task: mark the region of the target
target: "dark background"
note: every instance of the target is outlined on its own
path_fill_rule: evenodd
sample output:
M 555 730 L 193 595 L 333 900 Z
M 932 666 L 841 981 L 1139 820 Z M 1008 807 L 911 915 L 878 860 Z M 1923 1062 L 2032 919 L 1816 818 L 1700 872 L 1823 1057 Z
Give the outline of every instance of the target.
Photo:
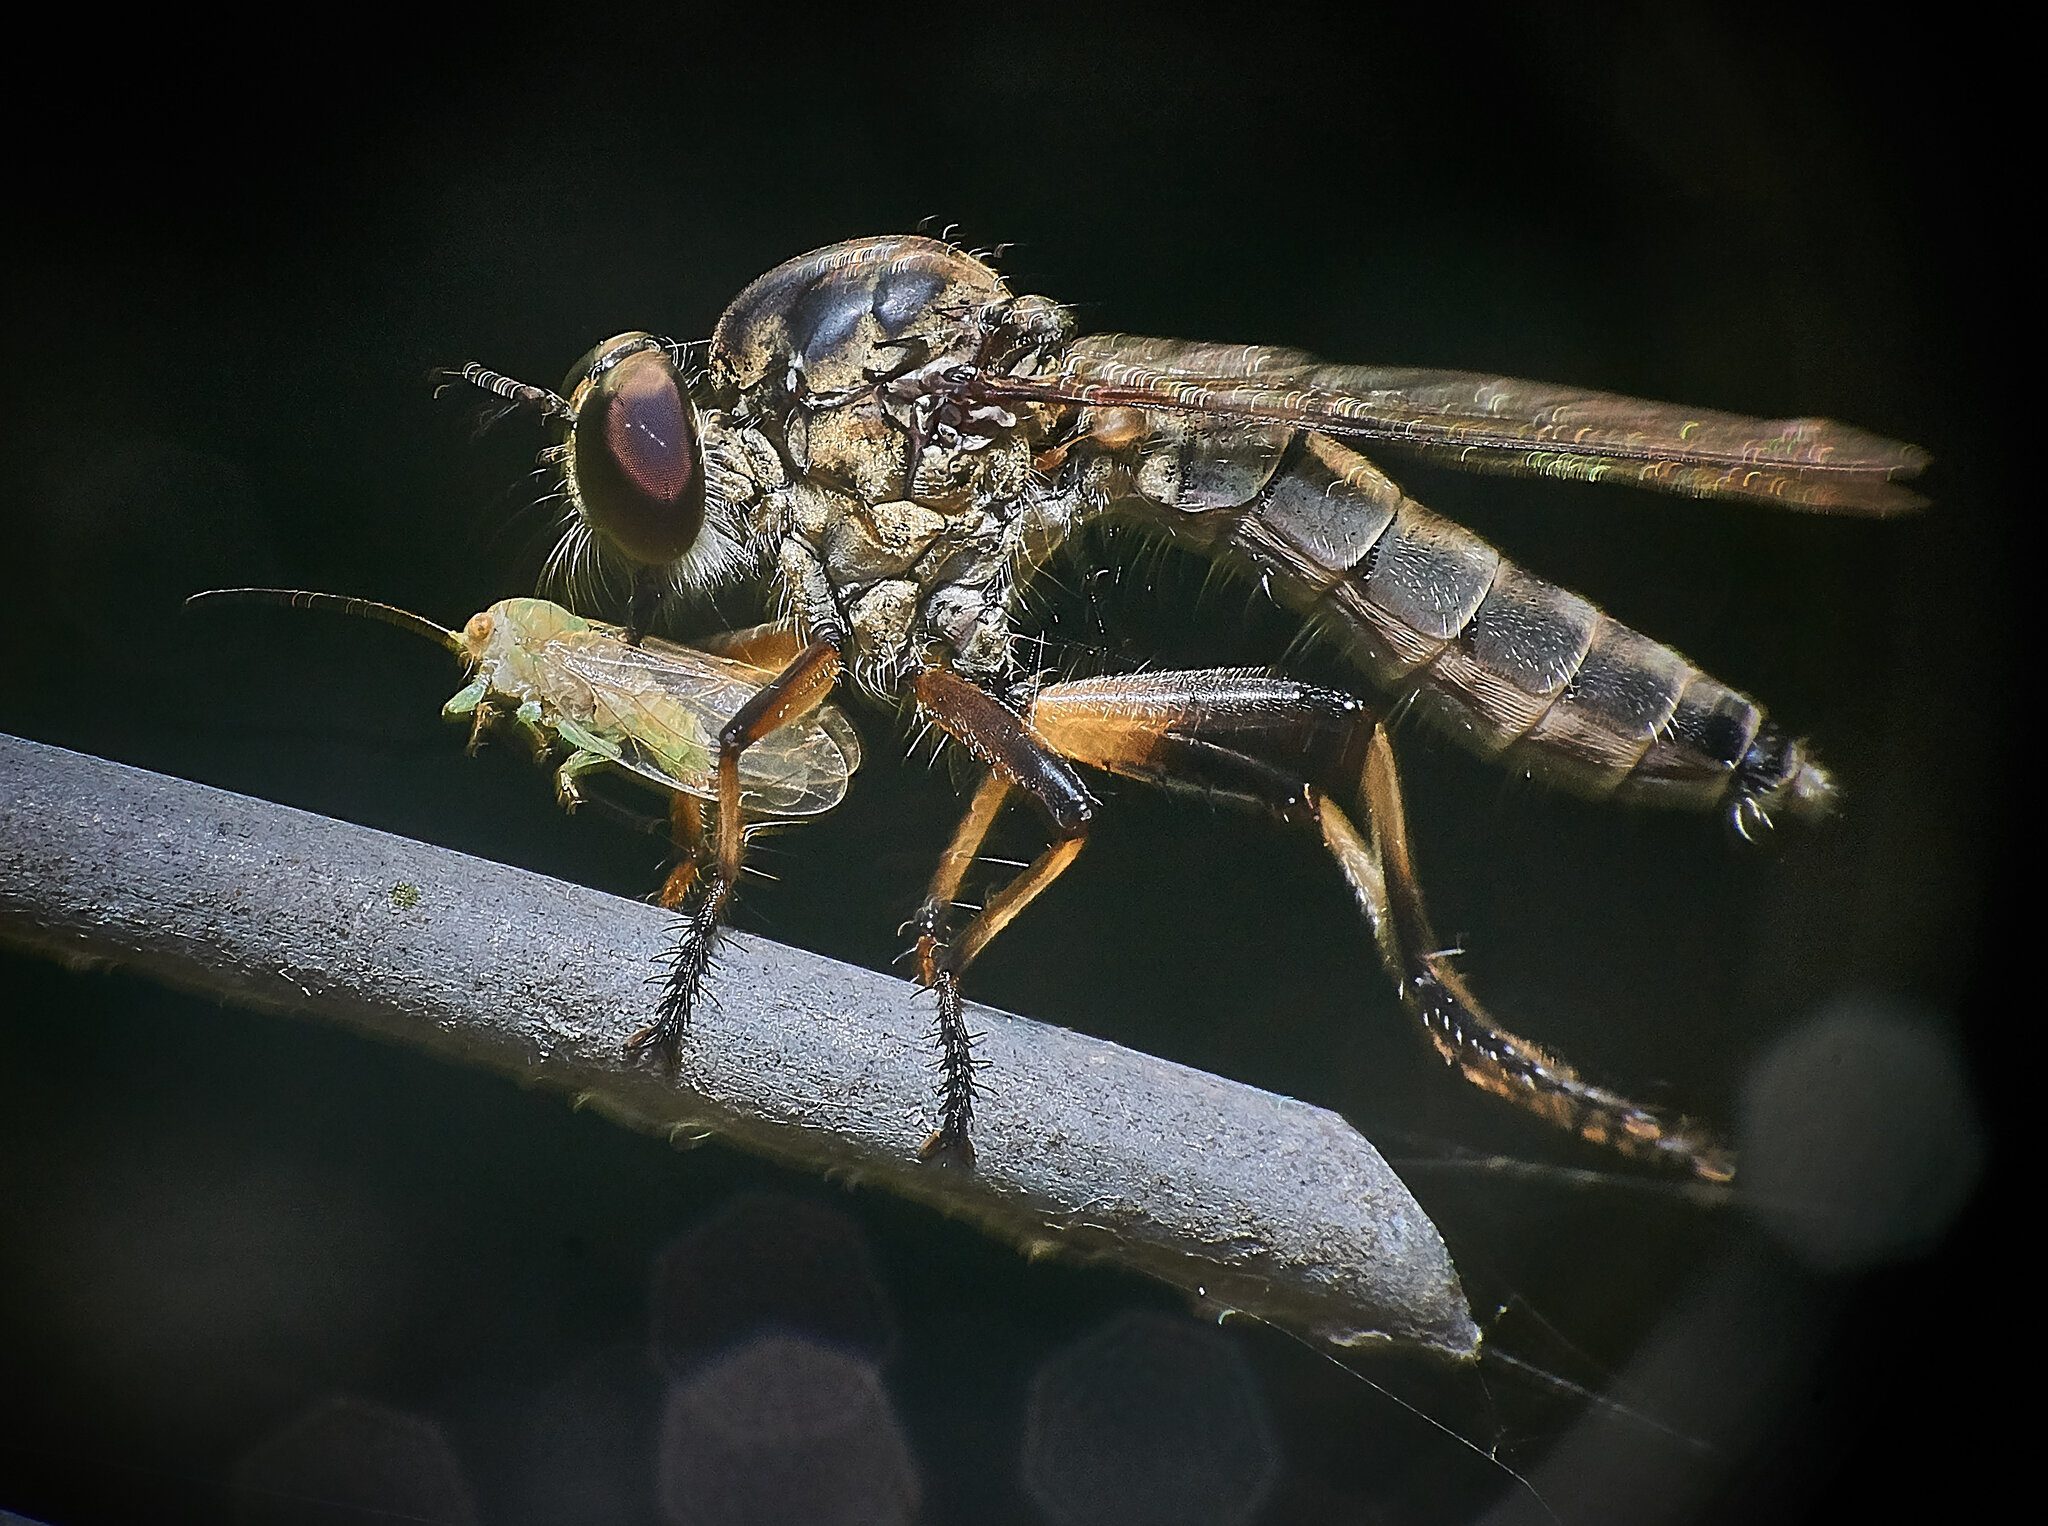
M 448 621 L 529 586 L 549 538 L 524 476 L 536 440 L 517 420 L 474 442 L 469 399 L 430 397 L 429 370 L 468 359 L 549 384 L 596 339 L 632 327 L 697 338 L 751 276 L 812 246 L 937 219 L 977 246 L 1008 240 L 1011 285 L 1078 304 L 1083 326 L 1306 346 L 1336 358 L 1490 369 L 1758 413 L 1838 416 L 1933 449 L 1932 514 L 1878 525 L 1396 467 L 1413 492 L 1759 697 L 1817 744 L 1846 785 L 1839 824 L 1747 851 L 1711 821 L 1613 812 L 1544 794 L 1406 732 L 1412 816 L 1439 923 L 1497 1009 L 1607 1081 L 1749 1131 L 1789 1201 L 1810 1190 L 1873 1226 L 1851 1269 L 1819 1269 L 1742 1210 L 1714 1209 L 1467 1094 L 1407 1030 L 1339 882 L 1308 841 L 1124 788 L 1080 866 L 974 972 L 977 997 L 1340 1108 L 1403 1165 L 1448 1237 L 1499 1359 L 1451 1378 L 1185 1319 L 1165 1292 L 1107 1271 L 1028 1263 L 956 1223 L 709 1148 L 683 1156 L 542 1096 L 322 1031 L 6 956 L 0 1077 L 0 1505 L 58 1525 L 132 1519 L 650 1521 L 664 1385 L 709 1403 L 768 1361 L 829 1442 L 729 1459 L 702 1518 L 737 1521 L 795 1472 L 850 1500 L 915 1472 L 927 1520 L 1540 1520 L 1511 1467 L 1566 1521 L 1799 1518 L 1861 1498 L 1930 1503 L 2009 1427 L 1978 1385 L 2015 1313 L 1981 1274 L 1991 1215 L 1983 1196 L 1941 1237 L 1989 1112 L 1996 871 L 2018 850 L 2004 814 L 2013 551 L 1979 339 L 2000 317 L 2005 251 L 1961 165 L 1998 161 L 2000 140 L 1936 47 L 1715 10 L 1578 32 L 1534 14 L 1393 16 L 1339 30 L 1276 7 L 1221 28 L 1145 12 L 1046 17 L 904 7 L 821 23 L 728 10 L 636 35 L 573 21 L 360 26 L 267 54 L 246 37 L 84 38 L 31 83 L 7 267 L 9 631 L 0 727 L 640 896 L 657 881 L 654 845 L 552 810 L 544 781 L 509 747 L 470 761 L 435 712 L 457 680 L 443 656 L 390 632 L 274 612 L 183 613 L 193 589 L 269 581 L 383 597 Z M 867 718 L 871 763 L 841 811 L 778 842 L 741 925 L 881 967 L 960 805 L 949 771 L 897 765 L 892 719 Z M 1055 609 L 1054 633 L 1120 660 L 1273 661 L 1287 622 L 1173 561 Z M 831 1351 L 857 1353 L 860 1405 L 833 1399 Z M 837 1344 L 763 1346 L 767 1326 Z

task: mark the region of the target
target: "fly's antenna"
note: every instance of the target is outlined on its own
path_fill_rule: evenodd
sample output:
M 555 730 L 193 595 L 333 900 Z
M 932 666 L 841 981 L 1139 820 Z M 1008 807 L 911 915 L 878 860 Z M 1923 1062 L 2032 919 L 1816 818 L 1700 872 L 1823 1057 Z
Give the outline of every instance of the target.
M 203 603 L 233 603 L 270 605 L 301 609 L 319 609 L 376 620 L 423 636 L 462 658 L 470 655 L 459 634 L 421 616 L 394 605 L 369 599 L 314 591 L 258 587 L 207 590 L 190 596 L 185 602 L 188 607 Z
M 573 424 L 576 414 L 570 404 L 557 394 L 547 389 L 518 381 L 470 361 L 458 368 L 436 372 L 436 396 L 448 386 L 458 382 L 469 384 L 503 399 L 508 405 L 507 412 L 523 408 L 537 410 L 544 417 L 561 419 Z

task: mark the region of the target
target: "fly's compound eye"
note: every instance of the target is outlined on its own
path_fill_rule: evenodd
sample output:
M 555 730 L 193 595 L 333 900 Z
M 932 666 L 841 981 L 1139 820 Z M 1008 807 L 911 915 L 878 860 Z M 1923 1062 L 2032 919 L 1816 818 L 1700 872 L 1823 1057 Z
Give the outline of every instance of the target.
M 625 334 L 598 346 L 569 379 L 574 420 L 569 430 L 568 483 L 584 521 L 627 556 L 643 564 L 663 564 L 682 558 L 696 542 L 705 514 L 705 489 L 694 407 L 669 347 L 649 335 Z

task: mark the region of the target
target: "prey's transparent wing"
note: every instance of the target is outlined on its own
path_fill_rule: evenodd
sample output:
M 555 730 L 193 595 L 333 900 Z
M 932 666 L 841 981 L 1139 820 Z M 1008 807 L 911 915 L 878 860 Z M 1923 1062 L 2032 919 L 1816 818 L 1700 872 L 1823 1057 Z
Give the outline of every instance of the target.
M 731 658 L 651 638 L 632 646 L 615 629 L 594 624 L 590 630 L 549 642 L 547 660 L 589 689 L 590 702 L 599 709 L 591 729 L 617 745 L 619 765 L 658 785 L 709 800 L 717 798 L 716 739 L 727 722 L 775 676 L 774 672 Z M 830 703 L 772 732 L 740 753 L 741 802 L 751 815 L 799 818 L 829 811 L 843 799 L 861 756 L 859 740 L 848 718 Z
M 1104 407 L 1132 407 L 1298 427 L 1424 454 L 1430 460 L 1477 471 L 1629 483 L 1674 494 L 1761 502 L 1814 511 L 1882 515 L 1920 507 L 1925 500 L 1899 484 L 1921 472 L 1931 459 L 1921 449 L 1825 419 L 1766 420 L 1550 384 L 1455 371 L 1337 365 L 1291 349 L 1199 343 L 1113 334 L 1082 337 L 1071 345 L 1054 373 L 1040 378 L 992 378 L 993 396 Z

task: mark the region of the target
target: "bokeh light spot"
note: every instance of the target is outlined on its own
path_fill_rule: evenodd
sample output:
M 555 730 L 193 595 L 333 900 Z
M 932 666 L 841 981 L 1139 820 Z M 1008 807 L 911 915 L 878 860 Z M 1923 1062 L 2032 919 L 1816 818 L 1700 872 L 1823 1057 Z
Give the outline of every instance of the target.
M 367 1520 L 395 1520 L 439 1526 L 470 1526 L 479 1519 L 458 1462 L 440 1427 L 430 1420 L 375 1404 L 337 1397 L 322 1403 L 257 1446 L 236 1467 L 232 1478 L 236 1520 L 246 1526 L 356 1526 Z
M 742 1196 L 672 1241 L 657 1259 L 651 1307 L 652 1337 L 658 1359 L 672 1375 L 685 1376 L 705 1357 L 766 1331 L 781 1329 L 837 1344 L 877 1361 L 885 1359 L 896 1343 L 896 1321 L 860 1226 L 833 1206 L 793 1195 L 757 1193 Z
M 1049 1359 L 1038 1374 L 1031 1396 L 1023 1462 L 1024 1485 L 1050 1519 L 1067 1526 L 1237 1526 L 1254 1518 L 1279 1467 L 1277 1449 L 1263 1399 L 1235 1344 L 1218 1329 L 1149 1311 L 1120 1317 Z
M 918 1472 L 875 1366 L 837 1347 L 786 1335 L 764 1335 L 715 1360 L 672 1390 L 662 1421 L 659 1454 L 659 1490 L 664 1516 L 676 1526 L 892 1526 L 917 1520 L 921 1490 Z
M 1936 1243 L 1966 1203 L 1983 1169 L 1985 1142 L 1975 1092 L 1953 1037 L 1936 1017 L 1880 997 L 1851 997 L 1834 1000 L 1765 1056 L 1748 1079 L 1743 1099 L 1741 1188 L 1759 1220 L 1806 1264 L 1824 1271 L 1852 1271 L 1926 1251 Z

